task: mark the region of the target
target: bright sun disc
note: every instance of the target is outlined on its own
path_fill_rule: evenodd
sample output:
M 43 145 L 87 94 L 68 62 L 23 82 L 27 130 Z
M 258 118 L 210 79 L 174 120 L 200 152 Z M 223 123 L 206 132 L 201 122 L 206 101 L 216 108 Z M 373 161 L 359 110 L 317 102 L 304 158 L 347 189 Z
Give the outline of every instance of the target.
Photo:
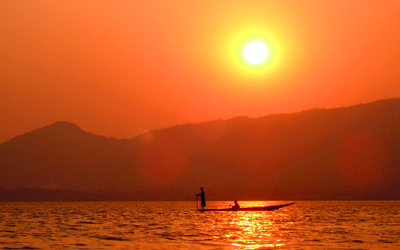
M 246 60 L 247 61 L 252 64 L 258 64 L 262 62 L 266 59 L 268 52 L 266 46 L 261 42 L 258 41 L 254 41 L 249 43 L 244 47 L 243 51 L 243 55 Z

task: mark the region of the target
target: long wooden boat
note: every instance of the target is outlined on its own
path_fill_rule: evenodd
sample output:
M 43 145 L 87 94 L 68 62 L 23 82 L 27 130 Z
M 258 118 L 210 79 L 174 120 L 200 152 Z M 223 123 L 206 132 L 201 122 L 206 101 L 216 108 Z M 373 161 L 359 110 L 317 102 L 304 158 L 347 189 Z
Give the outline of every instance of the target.
M 253 207 L 245 207 L 237 209 L 230 208 L 224 209 L 199 209 L 198 211 L 204 212 L 207 211 L 270 211 L 274 210 L 288 206 L 295 204 L 296 203 L 287 203 L 289 204 L 275 205 L 271 206 Z

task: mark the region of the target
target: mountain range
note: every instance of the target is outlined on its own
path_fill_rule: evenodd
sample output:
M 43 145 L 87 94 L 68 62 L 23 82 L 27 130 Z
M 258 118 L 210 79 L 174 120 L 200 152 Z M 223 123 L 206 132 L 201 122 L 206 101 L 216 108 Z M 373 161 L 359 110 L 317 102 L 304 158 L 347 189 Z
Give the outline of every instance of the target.
M 316 109 L 289 114 L 275 114 L 257 118 L 237 117 L 227 120 L 218 120 L 195 124 L 186 124 L 148 132 L 130 139 L 107 138 L 83 131 L 76 125 L 69 122 L 58 122 L 32 131 L 0 144 L 0 201 L 103 200 L 193 200 L 200 187 L 204 187 L 208 199 L 213 200 L 317 200 L 340 199 L 400 199 L 400 99 L 396 98 L 348 107 L 329 109 Z

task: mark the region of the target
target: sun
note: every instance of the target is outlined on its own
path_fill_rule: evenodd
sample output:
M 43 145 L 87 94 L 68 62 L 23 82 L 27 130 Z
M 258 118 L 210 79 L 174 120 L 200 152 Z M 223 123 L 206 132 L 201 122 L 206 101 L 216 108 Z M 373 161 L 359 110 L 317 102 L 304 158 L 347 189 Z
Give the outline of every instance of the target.
M 268 51 L 266 47 L 262 42 L 258 41 L 254 41 L 249 43 L 244 47 L 243 51 L 243 55 L 247 62 L 248 62 L 252 64 L 258 64 L 263 62 L 266 58 L 268 54 Z

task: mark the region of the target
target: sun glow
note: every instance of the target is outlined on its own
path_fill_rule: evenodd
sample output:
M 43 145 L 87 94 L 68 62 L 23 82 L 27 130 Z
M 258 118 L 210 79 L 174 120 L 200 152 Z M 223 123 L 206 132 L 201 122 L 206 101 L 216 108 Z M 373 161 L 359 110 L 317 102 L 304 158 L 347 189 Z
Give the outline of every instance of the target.
M 243 55 L 246 60 L 247 61 L 252 64 L 258 64 L 264 61 L 268 55 L 268 51 L 265 45 L 261 42 L 257 41 L 254 41 L 249 43 L 244 47 L 243 51 Z
M 281 37 L 277 37 L 273 29 L 266 30 L 258 27 L 259 28 L 255 28 L 232 32 L 225 38 L 228 45 L 225 50 L 228 62 L 232 67 L 228 76 L 231 81 L 237 84 L 240 88 L 244 86 L 249 87 L 251 86 L 258 87 L 266 86 L 267 78 L 276 80 L 281 76 L 282 70 L 282 48 L 285 44 L 285 42 Z M 248 83 L 251 82 L 251 85 L 247 84 L 243 85 L 243 83 Z

